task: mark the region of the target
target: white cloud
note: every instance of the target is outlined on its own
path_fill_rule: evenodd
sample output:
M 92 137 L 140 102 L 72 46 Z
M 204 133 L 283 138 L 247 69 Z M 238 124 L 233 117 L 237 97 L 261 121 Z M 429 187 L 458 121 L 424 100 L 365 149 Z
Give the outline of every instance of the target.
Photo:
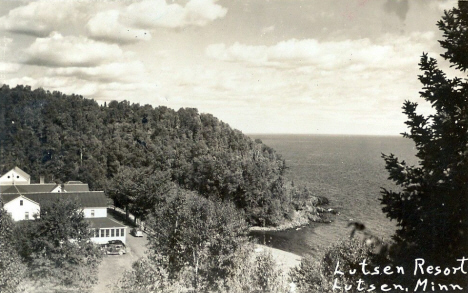
M 24 76 L 20 78 L 14 78 L 6 80 L 5 83 L 11 87 L 15 87 L 17 85 L 27 85 L 34 89 L 37 88 L 43 88 L 50 91 L 60 91 L 66 94 L 74 94 L 86 96 L 90 96 L 94 94 L 98 91 L 98 84 L 81 81 L 78 79 L 73 78 L 47 77 L 38 77 Z
M 156 0 L 154 1 L 146 0 L 131 4 L 123 13 L 130 23 L 142 28 L 151 28 L 160 27 L 177 28 L 191 25 L 198 26 L 204 26 L 213 21 L 219 18 L 223 18 L 227 14 L 227 9 L 215 3 L 215 0 L 189 0 L 184 7 L 178 4 L 167 4 L 165 0 Z
M 51 68 L 47 71 L 47 75 L 56 76 L 62 76 L 77 77 L 81 79 L 103 82 L 133 82 L 141 80 L 146 74 L 146 70 L 142 62 L 138 61 L 134 61 L 130 62 L 111 63 L 93 67 L 69 67 Z
M 37 77 L 26 76 L 19 78 L 12 78 L 3 82 L 11 87 L 15 87 L 17 85 L 26 85 L 30 86 L 34 89 L 39 88 L 43 88 L 50 91 L 59 91 L 65 94 L 74 94 L 81 95 L 87 98 L 93 98 L 97 100 L 132 100 L 132 102 L 145 102 L 149 94 L 157 90 L 157 85 L 153 83 L 143 81 L 131 83 L 117 82 L 102 83 L 98 81 L 90 81 L 81 79 L 77 77 L 63 77 L 57 76 Z
M 35 2 L 29 2 L 26 6 L 21 6 L 11 10 L 8 14 L 0 18 L 0 28 L 12 32 L 36 36 L 46 36 L 51 32 L 62 26 L 66 23 L 70 24 L 76 21 L 80 14 L 76 9 L 86 9 L 86 6 L 79 2 L 71 1 L 56 1 L 51 4 L 50 1 L 37 1 Z
M 107 44 L 90 40 L 82 36 L 64 36 L 55 32 L 48 37 L 44 38 L 37 38 L 31 46 L 25 50 L 27 57 L 26 63 L 36 65 L 56 67 L 72 66 L 73 67 L 85 67 L 94 66 L 123 57 L 124 53 L 116 44 Z
M 226 15 L 228 10 L 217 4 L 212 0 L 190 0 L 183 6 L 174 3 L 169 4 L 164 0 L 143 0 L 145 1 L 136 2 L 129 5 L 118 10 L 110 10 L 98 13 L 88 21 L 86 27 L 91 37 L 95 39 L 121 43 L 131 43 L 143 40 L 149 40 L 151 36 L 150 30 L 160 27 L 167 28 L 179 28 L 187 26 L 204 26 L 213 21 Z
M 420 54 L 433 43 L 434 33 L 429 32 L 425 33 L 415 33 L 408 36 L 391 35 L 389 34 L 382 36 L 379 40 L 374 42 L 368 39 L 320 42 L 314 39 L 305 39 L 301 40 L 293 39 L 283 41 L 271 46 L 258 46 L 236 43 L 229 47 L 224 44 L 213 44 L 208 46 L 205 51 L 206 55 L 214 59 L 230 62 L 239 62 L 251 64 L 257 66 L 270 66 L 288 68 L 297 68 L 307 66 L 327 70 L 349 68 L 356 70 L 366 70 L 380 68 L 392 68 L 404 66 L 415 62 Z
M 123 25 L 119 22 L 119 18 L 120 12 L 117 10 L 111 10 L 103 12 L 97 13 L 93 18 L 89 20 L 86 26 L 90 36 L 95 39 L 120 43 L 132 43 L 144 40 L 146 41 L 151 39 L 151 35 L 149 31 L 130 27 Z
M 430 3 L 437 9 L 442 11 L 447 10 L 449 10 L 455 7 L 458 7 L 457 0 L 444 0 L 440 1 L 441 0 L 432 2 Z
M 0 60 L 0 74 L 9 73 L 13 73 L 18 71 L 21 67 L 21 65 L 17 63 L 5 62 L 1 62 Z
M 134 2 L 127 6 L 125 2 L 109 5 L 105 3 L 92 3 L 85 1 L 53 1 L 43 0 L 28 3 L 10 10 L 8 14 L 0 17 L 0 28 L 7 31 L 39 37 L 46 37 L 52 32 L 73 27 L 77 28 L 88 21 L 86 27 L 90 35 L 96 39 L 122 43 L 130 43 L 151 38 L 149 30 L 159 27 L 176 28 L 188 26 L 204 26 L 217 19 L 222 18 L 226 15 L 227 9 L 217 4 L 215 0 L 190 0 L 184 6 L 173 3 L 169 4 L 164 0 L 146 0 Z M 112 7 L 115 9 L 102 11 L 108 7 Z

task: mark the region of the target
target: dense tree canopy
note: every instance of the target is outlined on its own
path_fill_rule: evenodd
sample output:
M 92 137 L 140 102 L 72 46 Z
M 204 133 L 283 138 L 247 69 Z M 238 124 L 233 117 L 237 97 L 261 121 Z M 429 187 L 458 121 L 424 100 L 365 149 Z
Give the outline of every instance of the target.
M 436 60 L 424 53 L 419 64 L 422 74 L 418 77 L 423 85 L 421 97 L 432 105 L 435 114 L 425 116 L 417 113 L 417 103 L 406 101 L 403 108 L 408 118 L 407 124 L 410 131 L 403 135 L 415 142 L 419 166 L 410 166 L 393 155 L 383 155 L 391 180 L 401 187 L 401 192 L 382 190 L 383 211 L 392 219 L 397 219 L 399 228 L 395 236 L 398 245 L 405 248 L 402 252 L 406 252 L 411 256 L 425 257 L 442 263 L 453 262 L 468 252 L 468 84 L 465 73 L 468 66 L 467 52 L 468 48 L 468 9 L 462 6 L 446 12 L 438 25 L 444 34 L 444 39 L 440 43 L 446 51 L 442 56 L 461 72 L 462 78 L 450 78 L 440 69 Z
M 36 178 L 45 174 L 49 180 L 60 182 L 78 180 L 89 183 L 92 189 L 109 188 L 110 194 L 118 205 L 130 207 L 135 214 L 146 212 L 148 207 L 135 205 L 141 198 L 130 192 L 126 198 L 123 193 L 117 194 L 118 188 L 153 190 L 155 186 L 140 186 L 149 182 L 146 177 L 160 178 L 163 182 L 167 178 L 182 188 L 195 191 L 205 197 L 231 201 L 245 212 L 246 218 L 253 224 L 275 225 L 291 211 L 291 197 L 284 183 L 283 174 L 285 170 L 284 160 L 272 149 L 258 141 L 256 142 L 209 114 L 199 114 L 196 109 L 185 108 L 175 111 L 163 106 L 155 108 L 148 105 L 142 106 L 125 101 L 119 102 L 113 101 L 100 107 L 95 101 L 74 95 L 65 95 L 58 92 L 49 92 L 42 89 L 32 90 L 25 85 L 11 89 L 4 85 L 0 90 L 0 172 L 4 172 L 17 165 Z M 126 184 L 130 177 L 137 180 L 139 186 Z M 158 201 L 152 197 L 151 202 Z
M 167 257 L 166 268 L 172 278 L 189 267 L 193 273 L 193 287 L 212 287 L 216 285 L 216 281 L 226 278 L 232 265 L 232 258 L 234 254 L 247 240 L 247 224 L 242 216 L 231 203 L 216 202 L 202 198 L 192 193 L 180 190 L 167 204 L 162 205 L 153 212 L 148 223 L 149 231 L 149 249 Z

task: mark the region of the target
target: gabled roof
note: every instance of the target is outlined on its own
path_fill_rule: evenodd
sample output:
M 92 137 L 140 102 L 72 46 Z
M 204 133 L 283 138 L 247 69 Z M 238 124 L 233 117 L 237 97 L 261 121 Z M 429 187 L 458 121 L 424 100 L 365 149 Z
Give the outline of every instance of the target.
M 17 173 L 23 177 L 27 179 L 30 179 L 30 175 L 26 173 L 26 172 L 19 168 L 20 167 L 15 166 L 12 170 L 13 170 Z
M 0 195 L 0 201 L 1 201 L 5 204 L 19 197 L 22 197 L 29 201 L 36 203 L 34 204 L 38 204 L 40 203 L 36 202 L 35 201 L 20 194 L 2 194 L 4 195 Z
M 67 192 L 84 192 L 89 191 L 89 187 L 88 184 L 82 183 L 75 183 L 69 184 L 71 183 L 65 183 L 64 186 L 64 190 Z
M 56 193 L 33 193 L 21 194 L 25 197 L 42 205 L 46 203 L 58 200 L 59 198 L 64 199 L 69 199 L 76 200 L 79 205 L 83 208 L 94 207 L 108 207 L 108 201 L 103 191 L 93 191 L 91 192 L 78 192 Z M 4 205 L 18 196 L 18 194 L 1 194 L 2 200 Z
M 115 221 L 109 218 L 86 218 L 86 220 L 90 223 L 89 228 L 99 229 L 104 228 L 126 228 L 126 226 Z
M 16 198 L 22 196 L 19 194 L 0 194 L 0 200 L 5 204 L 15 199 Z
M 1 185 L 0 188 L 0 193 L 4 194 L 15 193 L 46 193 L 50 192 L 56 188 L 58 184 L 54 183 L 48 183 L 46 184 L 40 184 L 18 185 Z

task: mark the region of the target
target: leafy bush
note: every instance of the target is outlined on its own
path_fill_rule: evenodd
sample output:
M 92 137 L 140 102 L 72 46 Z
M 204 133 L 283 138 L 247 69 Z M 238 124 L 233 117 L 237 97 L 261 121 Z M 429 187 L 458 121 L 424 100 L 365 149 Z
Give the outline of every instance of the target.
M 290 292 L 290 289 L 287 276 L 280 271 L 270 252 L 262 252 L 258 255 L 253 254 L 252 246 L 246 246 L 244 250 L 241 250 L 239 254 L 236 255 L 236 260 L 232 268 L 232 273 L 228 279 L 224 280 L 219 292 L 221 293 L 236 292 L 258 292 L 283 293 Z
M 83 291 L 90 288 L 97 280 L 97 269 L 102 257 L 102 253 L 90 240 L 88 229 L 88 224 L 85 220 L 84 215 L 75 201 L 59 200 L 41 205 L 40 218 L 34 220 L 18 222 L 15 228 L 15 237 L 14 241 L 16 249 L 28 265 L 27 276 L 34 282 L 50 284 L 57 286 L 63 286 Z
M 150 292 L 171 292 L 172 285 L 169 279 L 168 273 L 164 267 L 164 263 L 168 261 L 164 259 L 161 255 L 151 253 L 147 258 L 141 259 L 136 262 L 132 265 L 132 270 L 125 272 L 123 276 L 112 289 L 113 292 L 143 292 L 141 293 Z
M 24 276 L 26 267 L 22 262 L 13 245 L 13 232 L 14 224 L 11 218 L 2 207 L 0 210 L 0 292 L 8 293 L 16 291 L 16 288 Z
M 358 239 L 351 239 L 341 241 L 327 249 L 318 262 L 311 256 L 305 256 L 298 267 L 292 269 L 290 273 L 290 278 L 296 285 L 299 292 L 309 293 L 318 292 L 355 292 L 355 284 L 358 279 L 366 280 L 368 278 L 363 275 L 359 263 L 366 259 L 366 262 L 372 266 L 372 264 L 376 256 L 372 252 L 374 247 Z M 332 290 L 335 277 L 343 290 Z M 345 272 L 345 275 L 333 275 L 338 262 L 340 271 Z M 343 284 L 353 284 L 353 290 L 345 291 Z M 356 274 L 351 275 L 347 272 L 356 269 Z
M 180 190 L 173 199 L 169 199 L 167 203 L 161 204 L 149 218 L 146 225 L 149 230 L 149 249 L 153 252 L 165 256 L 159 262 L 169 274 L 169 278 L 173 280 L 178 279 L 184 272 L 186 281 L 191 283 L 190 285 L 198 290 L 205 288 L 216 288 L 216 282 L 229 276 L 229 269 L 233 261 L 233 255 L 247 240 L 247 225 L 242 214 L 237 210 L 233 204 L 212 201 L 199 196 L 191 192 Z

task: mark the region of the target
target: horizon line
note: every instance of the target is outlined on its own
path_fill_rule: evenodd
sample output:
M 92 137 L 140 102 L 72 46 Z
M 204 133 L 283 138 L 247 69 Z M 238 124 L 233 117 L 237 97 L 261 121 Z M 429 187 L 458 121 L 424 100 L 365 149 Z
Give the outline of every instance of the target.
M 400 134 L 362 134 L 356 133 L 358 134 L 340 133 L 262 133 L 258 132 L 254 133 L 249 133 L 243 132 L 243 134 L 248 135 L 296 135 L 313 136 L 317 135 L 318 137 L 319 135 L 326 136 L 387 136 L 404 137 Z

